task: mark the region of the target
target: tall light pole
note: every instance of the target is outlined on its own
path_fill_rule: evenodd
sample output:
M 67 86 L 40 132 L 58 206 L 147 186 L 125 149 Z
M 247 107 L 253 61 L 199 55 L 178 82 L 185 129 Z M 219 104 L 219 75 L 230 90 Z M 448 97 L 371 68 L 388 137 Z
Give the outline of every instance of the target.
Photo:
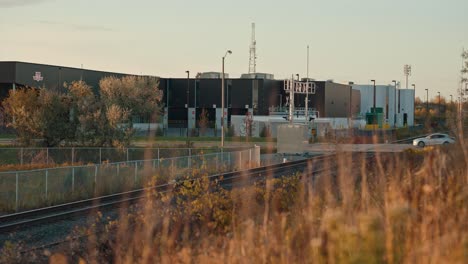
M 426 115 L 429 115 L 429 102 L 428 89 L 426 88 L 425 90 L 427 95 L 426 100 Z
M 352 87 L 354 84 L 354 82 L 350 81 L 348 82 L 350 90 L 349 108 L 349 122 L 348 127 L 350 130 L 351 126 L 351 121 L 353 117 L 353 109 L 352 104 L 353 100 L 352 95 Z
M 187 127 L 186 136 L 188 139 L 189 135 L 189 118 L 190 120 L 189 113 L 190 113 L 189 106 L 189 89 L 190 83 L 189 85 L 190 75 L 190 71 L 187 70 L 186 72 L 187 74 L 187 83 L 186 96 L 187 114 L 188 119 L 187 120 Z
M 297 80 L 298 83 L 300 80 L 300 75 L 298 74 L 296 74 Z M 299 111 L 300 110 L 296 111 L 297 117 L 298 119 L 299 117 Z
M 440 92 L 436 92 L 438 93 L 438 120 L 440 124 L 441 110 L 440 105 L 441 107 L 441 101 Z
M 373 81 L 373 106 L 375 112 L 376 104 L 376 82 L 375 80 L 371 80 L 372 83 Z
M 450 106 L 450 110 L 452 113 L 453 109 L 453 95 L 450 95 L 451 101 Z
M 408 78 L 411 74 L 412 69 L 411 65 L 407 65 L 409 64 L 405 65 L 404 66 L 404 74 L 406 77 L 406 89 L 408 89 Z
M 414 127 L 415 112 L 415 105 L 416 89 L 416 85 L 414 84 L 412 84 L 414 90 L 413 105 L 413 125 Z
M 376 82 L 375 80 L 371 80 L 372 83 L 373 81 L 373 110 L 374 112 L 372 125 L 373 127 L 374 130 L 375 128 L 375 124 L 373 124 L 377 121 L 376 114 L 377 116 L 376 109 Z M 372 109 L 371 112 L 372 114 Z
M 394 104 L 394 128 L 396 128 L 397 116 L 397 82 L 396 80 L 392 80 L 392 81 L 394 84 L 395 89 Z
M 222 81 L 221 90 L 222 88 L 221 97 L 221 109 L 222 113 L 221 118 L 221 148 L 224 148 L 224 121 L 225 117 L 224 112 L 224 102 L 225 78 L 224 74 L 225 75 L 224 71 L 225 59 L 228 54 L 232 54 L 232 52 L 231 50 L 227 50 L 225 54 L 222 58 Z

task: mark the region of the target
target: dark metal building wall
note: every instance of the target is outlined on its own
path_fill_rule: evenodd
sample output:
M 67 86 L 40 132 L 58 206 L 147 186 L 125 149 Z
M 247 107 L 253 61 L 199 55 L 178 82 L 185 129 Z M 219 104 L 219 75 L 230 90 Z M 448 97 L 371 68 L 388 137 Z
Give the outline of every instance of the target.
M 9 92 L 12 88 L 12 84 L 10 83 L 0 83 L 0 105 L 1 105 L 3 100 L 8 97 Z
M 232 79 L 232 87 L 229 91 L 229 107 L 235 109 L 245 109 L 246 104 L 250 106 L 248 107 L 252 107 L 252 92 L 253 84 L 252 80 L 248 79 Z
M 309 95 L 309 99 L 310 103 L 309 104 L 309 108 L 312 108 L 318 111 L 319 111 L 319 117 L 326 117 L 325 108 L 325 82 L 315 82 L 316 84 L 316 93 L 312 95 Z M 299 100 L 303 102 L 302 105 L 305 104 L 305 95 L 301 96 Z
M 185 108 L 169 108 L 168 117 L 168 123 L 169 127 L 173 127 L 177 128 L 182 127 L 187 127 L 188 117 L 187 109 Z
M 199 84 L 197 88 L 197 107 L 202 108 L 213 108 L 213 105 L 216 105 L 216 109 L 221 107 L 221 79 L 200 79 Z M 225 92 L 225 103 L 227 95 Z
M 185 108 L 187 103 L 187 96 L 189 101 L 189 107 L 194 107 L 195 99 L 195 84 L 196 80 L 192 79 L 188 81 L 185 79 L 164 79 L 164 83 L 165 82 L 169 90 L 169 103 L 168 105 L 171 109 L 172 107 L 179 108 Z M 186 93 L 188 88 L 188 94 Z
M 16 70 L 16 63 L 14 62 L 0 62 L 0 83 L 7 83 L 11 84 L 15 82 Z
M 353 117 L 355 117 L 360 113 L 361 105 L 361 94 L 359 90 L 357 90 L 353 89 L 352 94 L 352 113 Z
M 325 117 L 338 117 L 340 118 L 349 117 L 350 101 L 351 97 L 350 86 L 348 85 L 339 84 L 330 82 L 325 82 Z
M 282 89 L 282 85 L 283 81 L 275 80 L 265 80 L 264 79 L 262 88 L 259 96 L 261 97 L 261 101 L 259 103 L 259 111 L 260 115 L 268 115 L 269 113 L 269 108 L 272 107 L 276 106 L 280 106 L 280 97 L 282 100 L 285 96 L 279 96 L 285 91 Z
M 63 84 L 66 82 L 69 83 L 76 81 L 82 80 L 92 87 L 97 94 L 99 87 L 99 83 L 102 78 L 110 76 L 114 76 L 118 77 L 129 76 L 124 74 L 107 72 L 96 71 L 74 68 L 57 66 L 38 64 L 18 62 L 16 64 L 16 83 L 26 86 L 35 87 L 45 87 L 47 89 L 64 92 Z M 39 71 L 44 80 L 39 82 L 32 78 Z

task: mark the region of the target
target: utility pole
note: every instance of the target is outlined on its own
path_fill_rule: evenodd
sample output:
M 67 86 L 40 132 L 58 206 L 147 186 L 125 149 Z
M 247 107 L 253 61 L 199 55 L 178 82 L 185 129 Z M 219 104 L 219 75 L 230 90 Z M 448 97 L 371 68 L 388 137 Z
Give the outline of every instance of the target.
M 188 116 L 187 123 L 187 127 L 186 136 L 188 139 L 189 135 L 189 123 L 190 117 L 189 112 L 190 114 L 189 101 L 189 97 L 190 75 L 190 71 L 187 70 L 186 72 L 187 74 L 187 83 L 186 96 L 187 118 Z
M 307 45 L 307 76 L 306 74 L 307 81 L 306 79 L 307 85 L 306 93 L 305 104 L 305 114 L 306 124 L 309 124 L 309 119 L 308 104 L 309 98 L 308 100 L 309 90 L 309 45 Z
M 231 50 L 227 50 L 225 55 L 222 58 L 222 72 L 221 97 L 221 141 L 221 148 L 224 148 L 224 121 L 225 117 L 224 112 L 224 100 L 225 80 L 225 59 L 228 54 L 232 54 L 232 52 Z
M 392 81 L 394 84 L 395 89 L 394 98 L 394 128 L 396 128 L 397 124 L 397 82 L 396 80 L 392 80 Z

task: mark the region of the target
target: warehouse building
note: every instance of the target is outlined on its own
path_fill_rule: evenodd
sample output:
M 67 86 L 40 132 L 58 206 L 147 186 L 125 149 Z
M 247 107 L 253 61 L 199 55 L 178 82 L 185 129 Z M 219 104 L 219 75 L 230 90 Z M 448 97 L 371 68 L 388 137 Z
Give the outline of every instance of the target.
M 197 74 L 196 78 L 160 78 L 160 89 L 164 91 L 163 101 L 165 109 L 161 123 L 157 124 L 146 124 L 141 127 L 149 130 L 161 126 L 169 135 L 186 135 L 190 130 L 199 127 L 199 122 L 202 112 L 206 112 L 208 117 L 209 135 L 220 135 L 219 131 L 221 126 L 221 73 L 213 72 Z M 284 80 L 275 80 L 273 74 L 261 73 L 243 75 L 239 78 L 231 78 L 225 73 L 225 111 L 226 121 L 229 126 L 232 116 L 244 116 L 248 113 L 254 116 L 266 116 L 279 115 L 286 116 L 289 96 L 284 90 Z M 78 68 L 19 62 L 0 62 L 0 101 L 7 97 L 9 90 L 24 87 L 39 87 L 64 92 L 63 83 L 82 80 L 92 87 L 97 93 L 99 82 L 102 78 L 109 76 L 123 77 L 128 74 L 89 70 Z M 315 94 L 309 96 L 309 104 L 310 116 L 314 118 L 339 118 L 349 120 L 362 117 L 370 106 L 369 99 L 373 97 L 369 93 L 369 87 L 350 84 L 341 84 L 330 81 L 320 81 L 302 79 L 302 82 L 314 82 L 316 87 Z M 399 107 L 400 111 L 397 122 L 401 126 L 405 123 L 411 125 L 413 120 L 411 106 L 414 101 L 414 96 L 404 90 L 398 93 L 401 98 Z M 392 124 L 393 90 L 389 87 L 379 87 L 377 94 L 377 106 L 388 107 L 386 111 L 388 122 Z M 304 116 L 306 95 L 298 94 L 293 97 L 297 116 Z M 145 123 L 145 119 L 141 117 L 140 122 Z

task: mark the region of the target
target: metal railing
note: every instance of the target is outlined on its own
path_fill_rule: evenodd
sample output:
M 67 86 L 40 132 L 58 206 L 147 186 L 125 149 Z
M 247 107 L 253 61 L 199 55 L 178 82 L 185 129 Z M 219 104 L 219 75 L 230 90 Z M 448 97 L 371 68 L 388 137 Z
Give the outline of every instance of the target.
M 67 164 L 71 165 L 78 164 L 97 164 L 117 162 L 137 160 L 171 158 L 176 157 L 197 155 L 202 153 L 206 154 L 220 152 L 220 148 L 107 148 L 99 147 L 93 148 L 75 147 L 63 148 L 0 148 L 0 165 L 16 165 L 45 164 L 49 165 L 56 164 Z
M 62 167 L 25 171 L 0 172 L 0 214 L 37 208 L 108 195 L 142 188 L 146 186 L 168 183 L 183 176 L 189 176 L 195 173 L 216 173 L 239 170 L 260 166 L 260 148 L 256 148 L 232 152 L 226 152 L 170 158 L 128 161 L 79 166 Z

